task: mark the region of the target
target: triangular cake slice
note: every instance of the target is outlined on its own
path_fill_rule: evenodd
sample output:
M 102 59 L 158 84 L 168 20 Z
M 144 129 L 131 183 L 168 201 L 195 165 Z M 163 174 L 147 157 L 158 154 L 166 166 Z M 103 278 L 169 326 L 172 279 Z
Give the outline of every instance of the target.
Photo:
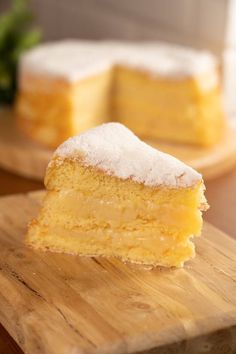
M 40 212 L 37 218 L 31 222 L 26 239 L 27 244 L 35 248 L 79 255 L 113 257 L 118 257 L 125 261 L 151 265 L 174 266 L 180 267 L 195 254 L 192 238 L 200 235 L 202 224 L 201 210 L 206 209 L 207 205 L 204 196 L 204 185 L 201 175 L 194 170 L 170 155 L 160 152 L 141 141 L 129 130 L 124 126 L 118 123 L 107 123 L 72 138 L 63 143 L 55 152 L 46 172 L 45 181 L 47 193 Z

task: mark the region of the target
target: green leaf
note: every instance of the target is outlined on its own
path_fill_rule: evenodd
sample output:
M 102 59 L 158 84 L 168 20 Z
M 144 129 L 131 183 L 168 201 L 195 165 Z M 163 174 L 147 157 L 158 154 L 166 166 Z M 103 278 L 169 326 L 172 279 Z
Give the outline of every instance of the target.
M 11 58 L 15 61 L 19 59 L 19 57 L 25 50 L 29 49 L 38 43 L 40 43 L 39 42 L 41 38 L 41 33 L 39 30 L 36 30 L 26 33 L 19 38 L 12 52 Z
M 5 14 L 7 15 L 2 15 L 0 18 L 0 48 L 4 46 L 8 35 L 12 29 L 13 23 L 13 19 L 11 14 Z
M 0 86 L 3 90 L 3 88 L 8 88 L 10 86 L 12 78 L 11 79 L 11 74 L 8 72 L 4 72 L 0 74 Z
M 41 38 L 41 33 L 38 29 L 30 30 L 30 26 L 32 19 L 32 15 L 28 6 L 28 0 L 12 0 L 12 5 L 11 9 L 0 17 L 0 102 L 12 102 L 15 95 L 17 84 L 17 67 L 20 56 L 23 52 L 37 44 Z

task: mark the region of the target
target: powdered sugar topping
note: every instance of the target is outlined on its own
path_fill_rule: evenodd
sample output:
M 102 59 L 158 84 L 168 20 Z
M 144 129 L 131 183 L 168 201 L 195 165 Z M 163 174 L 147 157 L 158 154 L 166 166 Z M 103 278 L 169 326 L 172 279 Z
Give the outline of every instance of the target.
M 165 185 L 171 187 L 187 187 L 193 185 L 202 179 L 202 176 L 193 169 L 170 155 L 159 151 L 155 149 L 143 142 L 128 129 L 123 125 L 119 123 L 107 123 L 91 129 L 86 132 L 71 138 L 58 147 L 54 154 L 52 164 L 59 159 L 61 161 L 67 158 L 75 159 L 82 156 L 84 164 L 88 166 L 92 166 L 104 171 L 108 174 L 123 179 L 129 179 L 148 186 L 152 186 Z
M 207 52 L 194 50 L 192 49 L 160 42 L 139 42 L 141 43 L 106 41 L 91 41 L 65 40 L 63 41 L 43 44 L 29 51 L 21 57 L 20 66 L 20 75 L 26 71 L 36 72 L 41 74 L 58 76 L 72 82 L 101 72 L 117 64 L 142 69 L 154 75 L 174 78 L 191 77 L 196 75 L 215 72 L 216 60 L 214 56 Z

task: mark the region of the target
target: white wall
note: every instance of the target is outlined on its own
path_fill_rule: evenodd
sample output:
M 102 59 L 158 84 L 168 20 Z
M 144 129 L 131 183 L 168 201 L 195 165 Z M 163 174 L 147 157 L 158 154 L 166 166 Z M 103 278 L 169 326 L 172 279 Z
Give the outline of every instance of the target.
M 203 48 L 207 47 L 216 52 L 223 47 L 226 27 L 225 23 L 228 5 L 229 0 L 118 0 L 32 0 L 32 6 L 36 15 L 39 24 L 44 28 L 46 39 L 53 39 L 65 37 L 100 38 L 150 39 L 162 39 L 172 41 L 176 41 L 181 43 Z

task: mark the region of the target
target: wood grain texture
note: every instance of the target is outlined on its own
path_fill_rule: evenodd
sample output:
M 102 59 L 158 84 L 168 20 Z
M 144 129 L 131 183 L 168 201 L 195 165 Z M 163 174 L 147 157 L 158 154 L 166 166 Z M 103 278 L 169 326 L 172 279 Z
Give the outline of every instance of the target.
M 37 144 L 23 136 L 16 127 L 13 114 L 7 109 L 0 111 L 0 166 L 10 171 L 20 175 L 42 181 L 44 177 L 46 167 L 52 155 L 53 151 Z M 230 170 L 236 166 L 236 128 L 231 127 L 223 140 L 217 146 L 210 148 L 204 148 L 178 144 L 171 144 L 160 142 L 146 141 L 156 148 L 168 153 L 183 161 L 203 174 L 204 179 L 210 179 L 221 175 Z
M 0 269 L 0 321 L 24 351 L 28 354 L 52 354 L 109 353 L 113 354 L 124 353 L 179 353 L 183 354 L 216 353 L 236 353 L 236 242 L 210 225 L 205 223 L 203 237 L 197 240 L 197 257 L 182 269 L 171 270 L 161 269 L 146 270 L 139 266 L 127 265 L 115 259 L 90 258 L 39 252 L 25 248 L 22 242 L 26 229 L 27 222 L 37 213 L 43 192 L 36 192 L 25 195 L 16 195 L 0 198 L 0 246 L 1 250 Z

